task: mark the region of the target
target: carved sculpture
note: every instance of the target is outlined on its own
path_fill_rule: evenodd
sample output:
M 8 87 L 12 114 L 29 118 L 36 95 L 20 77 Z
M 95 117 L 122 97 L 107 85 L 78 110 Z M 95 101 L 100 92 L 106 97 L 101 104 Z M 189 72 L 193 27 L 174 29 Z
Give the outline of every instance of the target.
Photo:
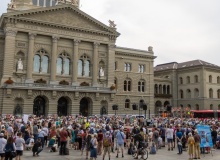
M 45 80 L 41 78 L 42 79 L 39 79 L 33 82 L 36 83 L 46 84 L 46 80 Z
M 13 84 L 14 83 L 13 79 L 12 81 L 10 76 L 9 79 L 4 82 L 7 84 Z
M 102 77 L 104 76 L 104 71 L 102 67 L 101 67 L 99 71 L 99 76 Z
M 22 58 L 20 58 L 17 63 L 17 71 L 22 70 L 23 70 L 23 63 L 21 59 Z
M 64 85 L 69 85 L 69 82 L 65 81 L 67 80 L 63 80 L 59 82 L 59 84 Z
M 115 25 L 114 21 L 109 20 L 109 27 L 114 28 L 116 27 L 116 23 Z

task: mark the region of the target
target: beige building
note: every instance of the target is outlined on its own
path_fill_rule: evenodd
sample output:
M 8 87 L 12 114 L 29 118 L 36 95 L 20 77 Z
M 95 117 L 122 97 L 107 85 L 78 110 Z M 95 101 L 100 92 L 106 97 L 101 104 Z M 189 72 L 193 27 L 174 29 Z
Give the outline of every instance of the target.
M 216 65 L 200 60 L 191 61 L 180 63 L 175 62 L 157 65 L 154 69 L 154 73 L 155 79 L 154 77 L 155 86 L 154 84 L 155 96 L 155 111 L 158 115 L 160 111 L 165 110 L 165 108 L 168 104 L 174 107 L 172 108 L 181 107 L 185 112 L 186 107 L 193 110 L 200 110 L 204 109 L 209 110 L 220 110 L 220 67 Z
M 27 114 L 46 115 L 55 114 L 62 115 L 77 114 L 81 113 L 85 116 L 104 113 L 113 114 L 112 105 L 118 104 L 119 109 L 116 113 L 125 114 L 134 114 L 139 112 L 132 110 L 132 104 L 142 102 L 147 103 L 149 111 L 154 112 L 154 77 L 153 62 L 155 57 L 152 47 L 148 47 L 147 51 L 118 47 L 115 44 L 117 39 L 120 34 L 116 31 L 116 26 L 113 21 L 109 21 L 109 27 L 83 12 L 78 8 L 79 4 L 79 0 L 59 0 L 54 3 L 54 1 L 42 0 L 27 0 L 14 0 L 8 6 L 8 12 L 2 15 L 0 21 L 0 75 L 1 79 L 0 100 L 0 109 L 2 114 Z

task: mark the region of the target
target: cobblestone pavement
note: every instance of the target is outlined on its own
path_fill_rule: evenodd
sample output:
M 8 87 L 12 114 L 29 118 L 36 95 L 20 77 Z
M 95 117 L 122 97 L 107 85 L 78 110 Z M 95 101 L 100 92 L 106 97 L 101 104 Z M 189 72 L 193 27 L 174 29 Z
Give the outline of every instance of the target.
M 81 156 L 81 151 L 76 151 L 72 149 L 70 149 L 70 155 L 66 156 L 62 156 L 58 155 L 58 152 L 56 152 L 50 153 L 48 148 L 46 148 L 41 152 L 39 157 L 33 157 L 31 151 L 24 151 L 24 153 L 22 159 L 23 160 L 37 159 L 40 160 L 85 160 L 85 152 L 83 156 Z M 175 149 L 172 151 L 167 151 L 166 147 L 161 149 L 160 148 L 156 155 L 149 155 L 149 160 L 188 160 L 188 156 L 187 152 L 183 152 L 182 156 L 177 154 L 177 149 Z M 204 160 L 219 160 L 220 158 L 220 150 L 215 150 L 217 151 L 213 151 L 213 156 L 210 154 L 201 155 L 201 159 Z M 111 160 L 132 160 L 133 158 L 132 156 L 127 154 L 127 149 L 123 159 L 121 156 L 121 154 L 119 154 L 119 158 L 116 158 L 116 153 L 111 153 Z M 102 160 L 102 156 L 98 156 L 97 160 Z M 105 157 L 105 160 L 108 160 L 108 157 Z

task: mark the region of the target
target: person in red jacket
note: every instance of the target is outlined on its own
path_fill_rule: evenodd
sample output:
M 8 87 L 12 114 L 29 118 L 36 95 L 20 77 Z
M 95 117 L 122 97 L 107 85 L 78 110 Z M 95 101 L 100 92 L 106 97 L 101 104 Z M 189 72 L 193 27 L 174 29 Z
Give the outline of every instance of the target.
M 60 133 L 60 145 L 61 143 L 60 151 L 60 155 L 64 155 L 65 153 L 66 146 L 67 142 L 68 134 L 66 130 L 66 126 L 65 128 L 64 126 Z

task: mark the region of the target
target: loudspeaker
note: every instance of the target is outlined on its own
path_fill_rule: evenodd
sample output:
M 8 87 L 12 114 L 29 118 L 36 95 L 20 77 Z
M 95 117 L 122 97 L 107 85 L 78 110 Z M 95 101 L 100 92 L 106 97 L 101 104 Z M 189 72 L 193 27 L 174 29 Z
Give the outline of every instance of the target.
M 138 106 L 135 104 L 133 104 L 132 107 L 133 110 L 138 110 Z
M 113 105 L 112 108 L 112 110 L 118 110 L 118 105 Z
M 147 110 L 147 105 L 145 104 L 143 104 L 143 110 Z
M 172 108 L 173 107 L 168 105 L 167 107 L 167 111 L 170 112 L 171 112 Z

